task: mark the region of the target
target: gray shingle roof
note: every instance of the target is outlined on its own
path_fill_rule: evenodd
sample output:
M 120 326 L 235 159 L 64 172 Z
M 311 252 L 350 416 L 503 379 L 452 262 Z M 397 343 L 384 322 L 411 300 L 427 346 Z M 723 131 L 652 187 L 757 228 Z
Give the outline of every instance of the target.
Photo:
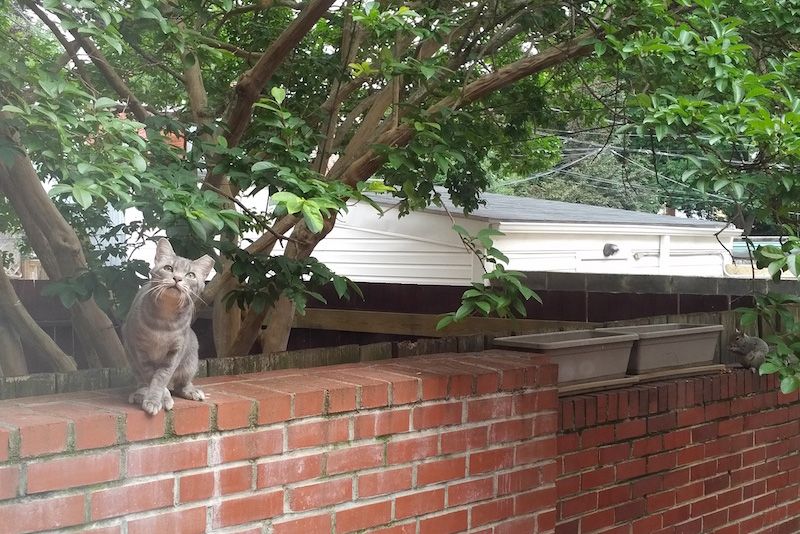
M 653 214 L 620 209 L 532 198 L 486 193 L 480 196 L 486 203 L 470 214 L 469 218 L 494 222 L 566 223 L 609 224 L 692 227 L 722 228 L 726 223 Z M 448 210 L 455 216 L 463 216 L 463 210 L 452 203 L 446 191 L 437 187 Z M 381 204 L 395 204 L 398 199 L 385 195 L 372 197 Z M 443 208 L 431 205 L 426 211 L 445 213 Z

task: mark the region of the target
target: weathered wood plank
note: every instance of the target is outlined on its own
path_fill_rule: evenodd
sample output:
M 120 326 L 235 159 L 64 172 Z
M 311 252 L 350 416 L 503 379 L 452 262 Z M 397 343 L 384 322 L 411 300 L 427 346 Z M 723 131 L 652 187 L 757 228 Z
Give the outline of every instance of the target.
M 521 333 L 553 332 L 558 331 L 592 328 L 601 324 L 579 322 L 489 318 L 469 317 L 452 325 L 441 331 L 437 331 L 435 327 L 441 316 L 432 314 L 413 314 L 386 312 L 343 310 L 307 309 L 305 316 L 296 316 L 293 327 L 300 328 L 357 332 L 423 336 L 428 337 L 448 337 L 483 333 L 497 336 Z

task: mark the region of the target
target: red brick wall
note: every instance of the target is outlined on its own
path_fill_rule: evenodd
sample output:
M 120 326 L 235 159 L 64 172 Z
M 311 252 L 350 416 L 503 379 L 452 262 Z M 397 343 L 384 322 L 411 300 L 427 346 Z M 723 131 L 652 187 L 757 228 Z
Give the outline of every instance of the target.
M 627 534 L 704 533 L 727 534 L 781 533 L 794 534 L 800 532 L 800 411 L 797 394 L 786 396 L 779 393 L 774 377 L 762 377 L 740 370 L 725 374 L 688 379 L 567 398 L 560 400 L 559 468 L 556 534 L 622 533 Z
M 173 412 L 151 417 L 125 403 L 126 391 L 109 391 L 0 401 L 0 533 L 46 530 L 101 533 L 203 532 L 207 531 L 321 534 L 348 532 L 442 534 L 451 532 L 502 533 L 553 532 L 555 527 L 558 407 L 555 365 L 516 353 L 489 351 L 477 354 L 451 354 L 317 369 L 293 370 L 201 380 L 210 401 L 201 404 L 177 399 Z
M 304 370 L 290 370 L 202 380 L 210 402 L 196 403 L 177 399 L 173 412 L 152 417 L 126 404 L 124 390 L 0 401 L 0 533 L 46 530 L 99 533 L 200 532 L 206 531 L 316 534 L 354 532 L 410 534 L 465 532 L 485 534 L 585 534 L 800 533 L 800 400 L 777 392 L 776 380 L 742 371 L 562 398 L 557 397 L 555 365 L 520 353 L 489 351 L 481 353 L 450 354 Z

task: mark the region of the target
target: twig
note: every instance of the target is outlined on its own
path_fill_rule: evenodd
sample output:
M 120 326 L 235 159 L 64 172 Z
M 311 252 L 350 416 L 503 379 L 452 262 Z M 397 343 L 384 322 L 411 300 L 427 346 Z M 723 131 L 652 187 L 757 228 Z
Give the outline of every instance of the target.
M 299 241 L 291 237 L 275 232 L 270 225 L 263 221 L 263 217 L 251 210 L 236 198 L 226 193 L 212 184 L 206 183 L 205 187 L 209 188 L 238 206 L 254 220 L 261 229 L 266 231 L 273 235 L 280 241 L 286 241 L 293 242 L 297 244 Z
M 475 255 L 480 261 L 481 266 L 485 273 L 489 274 L 484 261 L 485 258 L 470 240 L 463 235 L 459 233 L 459 237 L 466 250 L 471 254 Z M 453 216 L 450 212 L 446 205 L 442 200 L 439 194 L 439 199 L 441 206 L 454 225 L 457 224 Z

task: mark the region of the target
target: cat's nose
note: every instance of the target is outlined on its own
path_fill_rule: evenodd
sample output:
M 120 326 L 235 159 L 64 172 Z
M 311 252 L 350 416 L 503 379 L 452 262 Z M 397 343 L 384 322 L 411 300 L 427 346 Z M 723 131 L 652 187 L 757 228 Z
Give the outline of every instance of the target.
M 173 275 L 173 278 L 175 282 L 179 282 L 183 280 L 183 277 L 179 275 Z

